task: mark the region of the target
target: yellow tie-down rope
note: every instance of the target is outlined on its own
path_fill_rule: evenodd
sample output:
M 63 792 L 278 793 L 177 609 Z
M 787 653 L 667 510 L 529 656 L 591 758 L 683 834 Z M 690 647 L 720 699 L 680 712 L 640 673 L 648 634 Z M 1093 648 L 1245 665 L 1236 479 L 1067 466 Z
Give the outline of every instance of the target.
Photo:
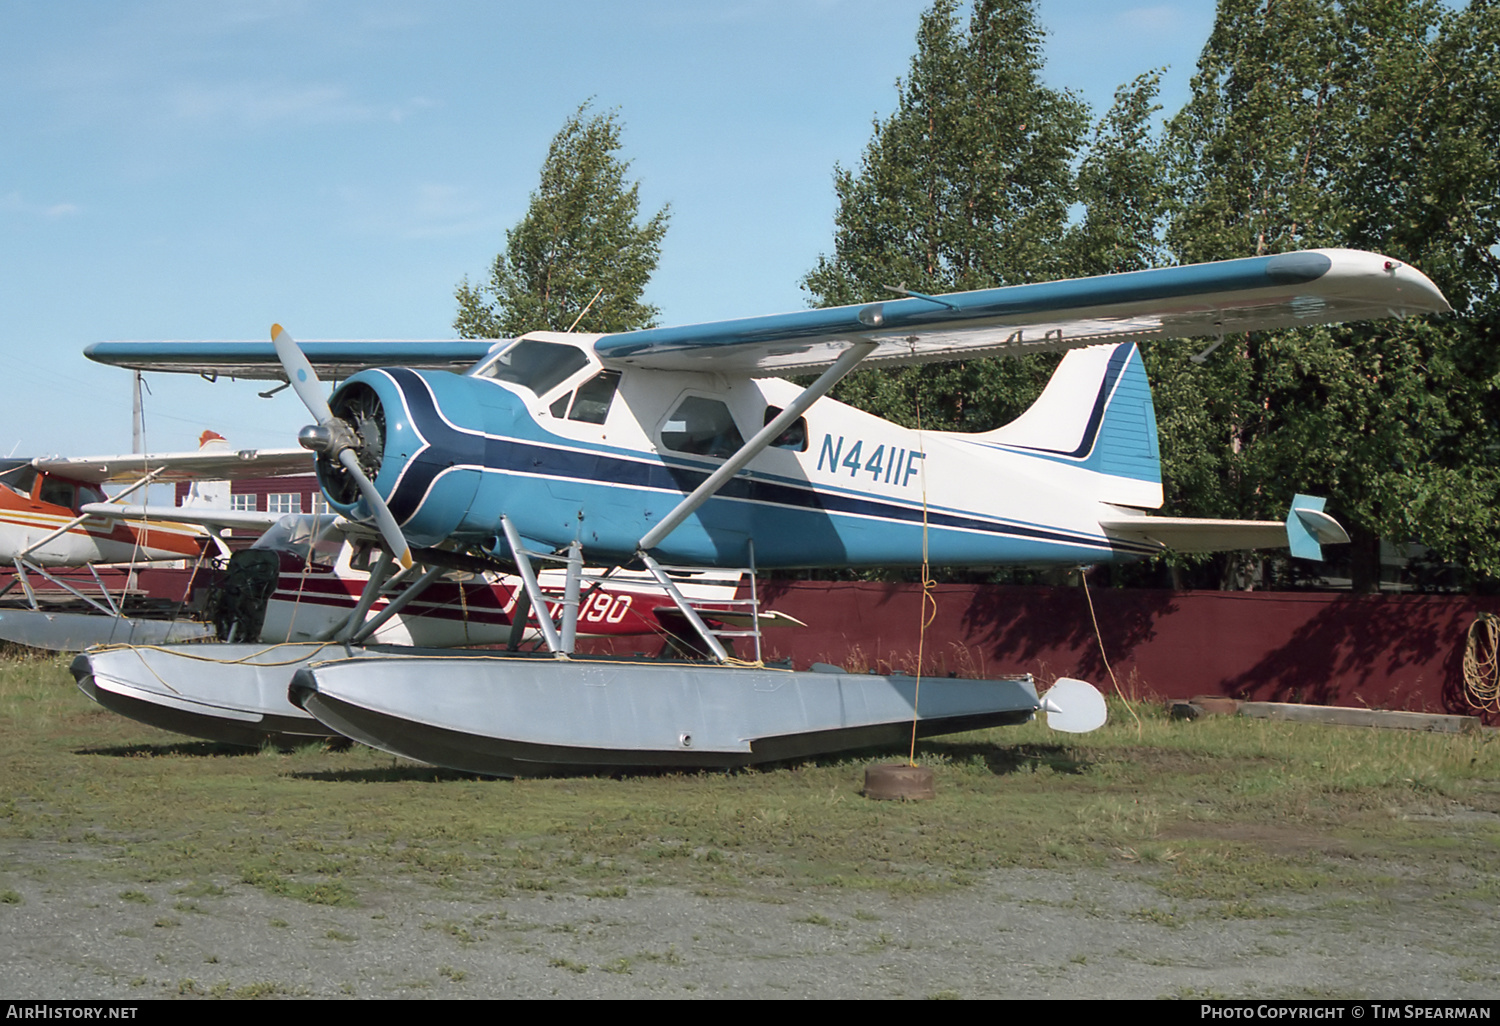
M 1084 593 L 1102 660 L 1113 685 L 1115 692 L 1135 720 L 1139 739 L 1143 730 L 1142 724 L 1132 705 L 1121 689 L 1108 659 L 1087 581 L 1087 573 L 1090 568 L 1086 566 L 1079 566 L 1080 580 Z
M 919 641 L 914 694 L 912 729 L 909 756 L 909 766 L 916 767 L 915 752 L 919 714 L 920 687 L 922 678 L 926 628 L 935 620 L 937 609 L 932 591 L 937 582 L 931 577 L 929 561 L 928 512 L 928 503 L 925 483 L 927 462 L 920 418 L 920 401 L 915 403 L 919 452 L 924 453 L 919 472 L 922 508 L 922 552 L 921 575 L 922 581 L 921 604 L 919 612 Z
M 1475 711 L 1488 713 L 1500 713 L 1500 617 L 1480 612 L 1468 629 L 1465 652 L 1462 663 L 1466 702 Z

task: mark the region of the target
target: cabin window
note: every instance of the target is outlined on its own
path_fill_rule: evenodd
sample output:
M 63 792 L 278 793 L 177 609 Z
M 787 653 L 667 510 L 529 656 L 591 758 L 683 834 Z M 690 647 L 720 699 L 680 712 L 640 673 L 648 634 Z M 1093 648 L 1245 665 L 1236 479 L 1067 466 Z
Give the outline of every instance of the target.
M 800 417 L 769 444 L 773 447 L 797 451 L 806 451 L 808 447 L 808 434 L 806 418 Z M 772 420 L 782 412 L 782 407 L 767 406 L 762 425 L 769 425 Z
M 601 424 L 605 422 L 620 380 L 620 373 L 616 371 L 603 371 L 580 386 L 576 391 L 561 396 L 549 406 L 552 417 L 586 423 Z
M 689 396 L 683 400 L 666 421 L 661 430 L 661 443 L 668 449 L 691 454 L 727 458 L 743 446 L 743 439 L 734 422 L 727 405 L 720 401 L 696 396 Z
M 41 502 L 73 509 L 75 500 L 75 486 L 71 483 L 48 478 L 44 479 L 37 498 Z
M 568 419 L 593 424 L 604 424 L 617 389 L 620 378 L 619 371 L 603 371 L 579 387 L 576 398 L 568 415 Z
M 582 351 L 574 346 L 534 340 L 522 340 L 501 354 L 485 373 L 494 379 L 521 385 L 539 396 L 548 392 L 588 364 L 588 359 Z

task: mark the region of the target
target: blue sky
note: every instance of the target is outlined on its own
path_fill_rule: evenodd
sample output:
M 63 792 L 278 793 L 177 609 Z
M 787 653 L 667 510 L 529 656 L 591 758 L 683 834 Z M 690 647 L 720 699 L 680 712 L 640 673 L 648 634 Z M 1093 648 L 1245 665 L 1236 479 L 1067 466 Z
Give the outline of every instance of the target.
M 486 0 L 391 1 L 0 0 L 0 346 L 7 384 L 0 453 L 86 455 L 130 450 L 130 375 L 84 361 L 82 347 L 101 339 L 264 338 L 275 320 L 299 338 L 450 338 L 456 283 L 479 278 L 526 207 L 550 138 L 582 101 L 619 108 L 644 210 L 671 203 L 672 221 L 648 296 L 670 325 L 797 309 L 806 304 L 797 282 L 831 246 L 834 164 L 856 167 L 875 120 L 892 112 L 926 0 L 563 0 L 548 4 Z M 1163 104 L 1178 107 L 1213 19 L 1213 0 L 1040 0 L 1049 85 L 1077 90 L 1101 115 L 1117 86 L 1154 67 L 1167 66 Z M 307 416 L 290 392 L 260 401 L 253 383 L 148 375 L 147 444 L 154 452 L 194 448 L 201 429 L 215 428 L 237 447 L 290 445 Z

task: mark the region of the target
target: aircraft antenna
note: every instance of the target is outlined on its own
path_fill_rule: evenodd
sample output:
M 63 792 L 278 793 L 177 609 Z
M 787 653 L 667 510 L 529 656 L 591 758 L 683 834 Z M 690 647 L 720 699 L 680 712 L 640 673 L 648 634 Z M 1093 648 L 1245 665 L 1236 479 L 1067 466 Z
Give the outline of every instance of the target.
M 572 333 L 578 324 L 601 295 L 604 287 L 600 287 L 596 292 L 594 296 L 574 320 L 567 330 L 568 333 Z
M 957 305 L 938 297 L 907 289 L 904 284 L 897 286 L 883 285 L 884 289 L 902 296 L 924 300 L 957 311 L 961 310 Z

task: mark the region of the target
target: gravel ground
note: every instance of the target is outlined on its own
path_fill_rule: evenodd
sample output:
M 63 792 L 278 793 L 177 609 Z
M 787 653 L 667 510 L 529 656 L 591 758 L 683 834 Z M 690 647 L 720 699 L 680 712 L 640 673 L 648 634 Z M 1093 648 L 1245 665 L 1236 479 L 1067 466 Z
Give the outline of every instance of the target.
M 1406 879 L 1383 894 L 1282 895 L 1236 912 L 1218 902 L 1172 902 L 1149 882 L 1153 867 L 1128 865 L 1106 870 L 996 872 L 942 895 L 914 899 L 840 889 L 770 891 L 756 896 L 706 896 L 668 888 L 632 889 L 622 897 L 528 894 L 481 905 L 432 887 L 361 888 L 358 908 L 321 907 L 229 882 L 219 894 L 186 898 L 173 883 L 122 886 L 97 881 L 64 887 L 53 872 L 42 885 L 23 872 L 0 872 L 11 892 L 0 906 L 0 997 L 19 999 L 144 999 L 182 996 L 477 998 L 555 997 L 1056 998 L 1495 998 L 1500 992 L 1499 939 L 1492 909 L 1453 897 L 1479 881 Z M 2 856 L 13 870 L 33 861 L 88 860 L 88 854 L 30 842 L 8 842 Z

